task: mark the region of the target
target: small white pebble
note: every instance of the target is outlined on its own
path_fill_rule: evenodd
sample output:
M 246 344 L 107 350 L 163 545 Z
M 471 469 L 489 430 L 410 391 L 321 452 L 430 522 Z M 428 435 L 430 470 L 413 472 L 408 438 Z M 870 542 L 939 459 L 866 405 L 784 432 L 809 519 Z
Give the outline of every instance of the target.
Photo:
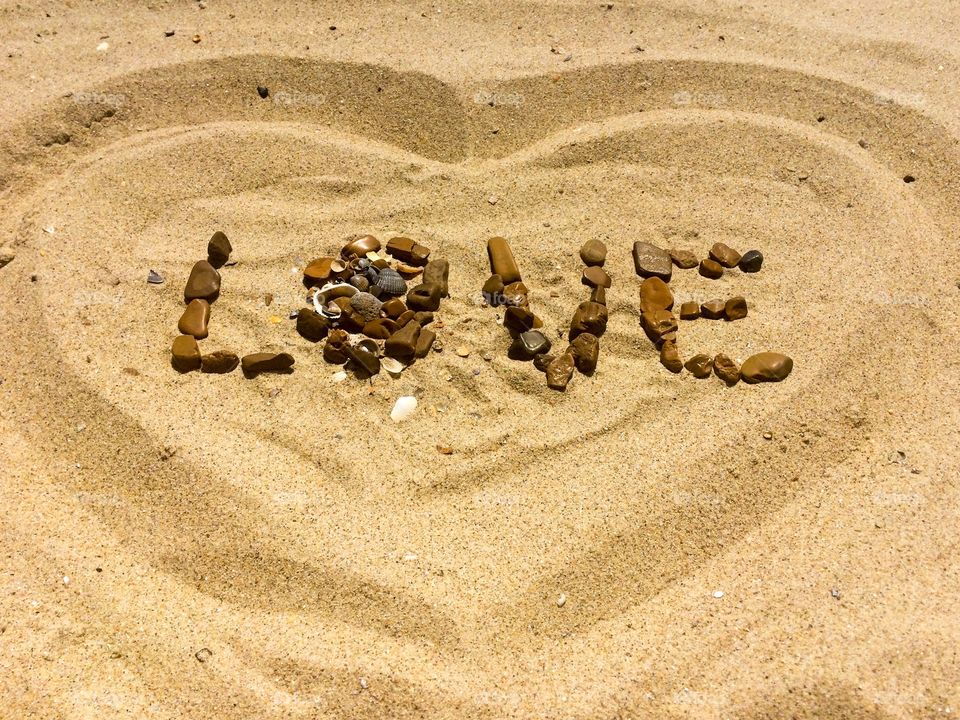
M 498 204 L 497 203 L 499 199 L 496 195 L 492 195 L 488 197 L 488 203 L 492 205 Z
M 347 379 L 347 373 L 344 371 L 339 371 L 334 373 L 331 377 L 331 381 L 334 383 L 338 383 L 342 382 Z
M 566 601 L 567 600 L 566 595 L 561 593 L 557 599 L 556 603 L 558 607 L 562 607 L 565 605 Z
M 105 40 L 97 45 L 96 50 L 99 52 L 103 52 L 107 50 L 109 47 L 109 45 Z
M 718 599 L 724 597 L 724 592 L 720 590 L 716 590 L 713 594 L 713 597 Z
M 43 228 L 43 231 L 48 234 L 54 234 L 55 230 L 56 229 L 52 226 L 47 226 Z
M 413 553 L 406 553 L 403 559 L 406 561 L 414 561 L 418 559 L 418 558 L 417 554 Z
M 361 677 L 360 679 L 359 677 L 359 683 L 360 687 L 364 690 L 368 689 L 369 685 L 367 680 L 365 677 Z
M 68 585 L 69 585 L 70 581 L 70 580 L 69 576 L 63 576 L 62 580 L 63 584 Z

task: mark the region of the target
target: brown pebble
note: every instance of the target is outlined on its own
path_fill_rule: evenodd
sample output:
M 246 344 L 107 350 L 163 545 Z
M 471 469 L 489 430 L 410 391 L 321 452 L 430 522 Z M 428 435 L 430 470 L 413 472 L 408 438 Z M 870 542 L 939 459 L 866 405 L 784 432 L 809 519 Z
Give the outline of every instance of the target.
M 370 235 L 366 235 L 345 244 L 341 250 L 341 256 L 345 259 L 349 259 L 353 257 L 364 257 L 370 252 L 378 252 L 381 248 L 381 242 L 374 236 Z
M 406 296 L 406 305 L 411 309 L 415 311 L 434 311 L 439 309 L 441 300 L 442 291 L 439 285 L 423 283 L 410 289 Z
M 515 306 L 507 307 L 504 317 L 503 326 L 509 330 L 520 333 L 530 330 L 535 326 L 535 316 L 529 309 Z
M 189 302 L 181 317 L 178 322 L 178 330 L 185 335 L 190 335 L 197 339 L 202 339 L 208 337 L 208 326 L 210 314 L 210 305 L 206 300 L 200 299 L 194 299 Z
M 434 321 L 434 314 L 429 311 L 419 311 L 414 313 L 414 319 L 421 327 L 425 327 Z M 443 327 L 442 323 L 438 321 L 437 328 L 441 328 Z
M 698 258 L 693 252 L 681 249 L 670 249 L 669 254 L 675 266 L 681 269 L 690 269 L 696 267 L 698 264 Z
M 453 454 L 453 448 L 448 446 L 438 445 L 437 444 L 436 448 L 438 452 L 445 455 L 449 455 Z
M 323 349 L 323 359 L 328 363 L 337 365 L 341 365 L 347 362 L 348 358 L 345 348 L 349 338 L 347 332 L 338 328 L 330 331 Z
M 449 297 L 448 281 L 449 269 L 449 262 L 444 259 L 437 259 L 429 261 L 423 271 L 423 284 L 439 285 L 442 298 Z
M 783 380 L 789 375 L 793 367 L 792 359 L 780 353 L 772 352 L 762 352 L 748 358 L 741 367 L 741 377 L 746 383 L 775 382 Z
M 662 344 L 660 351 L 660 361 L 663 366 L 673 373 L 680 373 L 683 368 L 683 362 L 676 344 L 674 341 L 667 341 Z
M 574 357 L 572 351 L 567 351 L 556 357 L 547 365 L 546 372 L 547 386 L 555 390 L 564 391 L 570 380 L 576 367 Z
M 672 259 L 667 251 L 655 245 L 640 241 L 634 243 L 632 252 L 636 273 L 643 278 L 654 276 L 659 277 L 665 281 L 669 281 L 672 275 Z
M 219 296 L 221 280 L 219 272 L 206 260 L 201 260 L 194 264 L 185 287 L 184 294 L 185 301 L 189 303 L 192 299 L 203 299 L 209 302 L 213 302 Z
M 713 362 L 709 356 L 704 354 L 697 354 L 687 360 L 684 366 L 687 370 L 697 378 L 702 379 L 710 376 L 712 370 Z
M 529 307 L 528 296 L 528 289 L 523 282 L 518 281 L 505 286 L 503 290 L 500 304 L 510 306 Z
M 198 344 L 195 337 L 189 334 L 184 334 L 175 338 L 173 342 L 171 352 L 172 356 L 171 363 L 176 370 L 183 373 L 198 369 L 201 365 L 201 356 Z
M 485 282 L 482 288 L 482 292 L 485 302 L 492 307 L 496 307 L 503 304 L 503 294 L 505 286 L 500 275 L 494 274 Z
M 708 319 L 720 319 L 724 317 L 725 311 L 725 303 L 723 300 L 715 299 L 701 304 L 700 310 L 701 312 L 701 317 Z
M 716 376 L 725 382 L 727 386 L 731 387 L 737 384 L 740 379 L 740 367 L 730 358 L 724 354 L 717 354 L 713 361 L 713 369 Z
M 570 350 L 573 354 L 576 368 L 583 374 L 591 374 L 596 368 L 598 361 L 600 347 L 598 338 L 594 335 L 590 333 L 581 333 L 570 343 Z
M 747 317 L 748 311 L 747 301 L 741 296 L 737 296 L 726 300 L 724 312 L 727 320 L 732 321 Z
M 273 294 L 269 293 L 265 293 L 263 296 L 263 301 L 265 306 L 268 307 L 273 303 L 274 298 Z
M 691 301 L 681 303 L 680 314 L 680 318 L 683 320 L 692 320 L 700 317 L 700 307 L 698 303 Z
M 436 339 L 436 333 L 430 329 L 424 328 L 420 331 L 417 341 L 415 351 L 415 358 L 423 358 L 429 353 Z
M 657 277 L 645 278 L 641 284 L 640 291 L 640 306 L 641 312 L 650 312 L 658 310 L 671 310 L 674 303 L 674 298 L 667 284 L 661 279 Z
M 519 269 L 507 240 L 502 237 L 494 237 L 489 239 L 487 245 L 492 274 L 499 275 L 505 285 L 522 280 Z
M 601 240 L 592 239 L 585 242 L 580 249 L 580 256 L 583 262 L 589 266 L 603 266 L 607 253 L 607 247 Z
M 398 330 L 400 326 L 393 320 L 389 318 L 379 318 L 366 323 L 363 328 L 362 333 L 371 339 L 385 340 Z
M 430 249 L 417 243 L 410 238 L 404 237 L 395 237 L 387 242 L 386 251 L 392 256 L 405 263 L 416 266 L 422 266 L 426 265 L 431 251 Z
M 347 345 L 344 349 L 350 361 L 350 368 L 360 377 L 371 377 L 380 373 L 381 367 L 381 362 L 375 351 L 361 345 Z
M 421 327 L 415 322 L 408 322 L 388 338 L 385 343 L 384 352 L 386 356 L 394 358 L 407 365 L 414 360 Z
M 239 364 L 239 358 L 235 353 L 223 350 L 219 350 L 208 354 L 203 355 L 201 359 L 201 371 L 205 373 L 211 373 L 220 374 L 232 372 Z
M 578 335 L 584 332 L 589 332 L 598 337 L 602 336 L 606 328 L 608 317 L 608 312 L 606 306 L 592 301 L 585 301 L 578 306 L 574 314 L 569 331 L 569 337 L 571 341 Z
M 533 364 L 535 368 L 541 372 L 546 372 L 549 365 L 556 357 L 556 355 L 548 354 L 539 354 L 533 357 Z
M 382 304 L 381 309 L 382 313 L 388 318 L 395 319 L 398 317 L 408 309 L 403 300 L 396 297 L 388 300 Z
M 741 258 L 741 254 L 727 245 L 721 242 L 717 242 L 711 248 L 709 252 L 709 256 L 723 267 L 728 268 L 736 267 Z
M 603 269 L 597 266 L 589 266 L 583 270 L 581 283 L 590 287 L 596 287 L 609 288 L 611 285 L 611 278 Z
M 232 246 L 226 235 L 221 231 L 216 231 L 208 242 L 208 260 L 213 267 L 218 268 L 222 266 L 227 262 L 232 251 Z
M 306 339 L 313 342 L 317 342 L 326 337 L 330 329 L 331 323 L 329 319 L 319 314 L 313 308 L 303 308 L 298 312 L 296 322 L 296 329 L 299 334 Z
M 666 335 L 676 332 L 678 328 L 678 324 L 676 316 L 671 312 L 667 310 L 656 310 L 651 312 L 646 312 L 641 314 L 641 323 L 644 329 L 653 341 L 658 342 L 662 340 Z
M 262 352 L 245 355 L 241 361 L 242 372 L 249 378 L 254 377 L 261 373 L 291 373 L 295 360 L 289 353 L 267 353 Z
M 723 267 L 718 263 L 710 258 L 706 258 L 701 261 L 699 265 L 699 274 L 704 277 L 711 279 L 719 279 L 724 273 Z
M 591 292 L 590 301 L 602 305 L 606 305 L 606 289 L 598 286 L 593 288 Z

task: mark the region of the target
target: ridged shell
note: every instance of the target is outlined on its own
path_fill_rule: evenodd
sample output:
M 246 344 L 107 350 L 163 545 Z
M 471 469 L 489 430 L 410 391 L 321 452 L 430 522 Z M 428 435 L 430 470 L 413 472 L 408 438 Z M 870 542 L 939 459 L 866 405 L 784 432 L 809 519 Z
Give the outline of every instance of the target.
M 399 273 L 390 268 L 385 268 L 379 272 L 376 281 L 376 285 L 382 288 L 385 293 L 398 296 L 406 293 L 407 289 L 406 283 Z

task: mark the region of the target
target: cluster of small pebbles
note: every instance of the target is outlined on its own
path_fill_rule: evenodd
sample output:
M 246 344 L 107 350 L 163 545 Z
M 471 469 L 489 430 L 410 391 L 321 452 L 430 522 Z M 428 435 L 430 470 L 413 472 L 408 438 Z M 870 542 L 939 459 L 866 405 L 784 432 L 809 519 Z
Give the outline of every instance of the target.
M 425 357 L 435 345 L 436 333 L 429 327 L 443 299 L 449 296 L 448 284 L 449 262 L 443 259 L 430 259 L 431 250 L 407 237 L 396 237 L 389 240 L 384 249 L 377 237 L 366 235 L 347 242 L 336 256 L 321 257 L 308 264 L 304 271 L 304 283 L 308 288 L 307 301 L 311 304 L 297 312 L 296 328 L 299 335 L 312 342 L 324 341 L 322 358 L 330 364 L 344 365 L 360 377 L 371 377 L 385 370 L 392 374 L 399 374 L 417 359 Z
M 208 243 L 207 259 L 199 261 L 193 266 L 184 289 L 184 299 L 186 307 L 178 322 L 178 329 L 181 334 L 174 339 L 171 351 L 171 364 L 177 371 L 184 373 L 196 370 L 206 373 L 228 374 L 240 366 L 245 376 L 252 377 L 265 372 L 290 373 L 295 359 L 287 353 L 270 353 L 260 352 L 246 355 L 241 358 L 234 352 L 222 349 L 202 354 L 198 342 L 208 337 L 211 306 L 220 295 L 221 277 L 219 270 L 228 260 L 232 250 L 231 244 L 224 232 L 216 231 Z
M 698 379 L 714 374 L 730 387 L 742 380 L 748 383 L 775 382 L 785 379 L 792 370 L 793 360 L 779 353 L 765 352 L 751 356 L 740 366 L 726 354 L 709 355 L 697 354 L 684 361 L 677 346 L 679 323 L 674 311 L 674 298 L 669 286 L 674 266 L 680 269 L 699 268 L 700 275 L 713 279 L 721 277 L 726 269 L 738 267 L 741 271 L 751 273 L 760 271 L 763 255 L 755 249 L 742 254 L 723 243 L 715 243 L 709 252 L 709 257 L 701 260 L 691 251 L 673 249 L 667 250 L 646 242 L 635 242 L 633 249 L 634 269 L 643 280 L 640 291 L 641 325 L 652 343 L 660 350 L 660 363 L 672 373 L 680 373 L 685 369 Z M 747 317 L 748 307 L 745 297 L 737 296 L 726 300 L 718 299 L 699 304 L 695 302 L 682 302 L 679 311 L 679 320 L 710 319 L 738 320 Z

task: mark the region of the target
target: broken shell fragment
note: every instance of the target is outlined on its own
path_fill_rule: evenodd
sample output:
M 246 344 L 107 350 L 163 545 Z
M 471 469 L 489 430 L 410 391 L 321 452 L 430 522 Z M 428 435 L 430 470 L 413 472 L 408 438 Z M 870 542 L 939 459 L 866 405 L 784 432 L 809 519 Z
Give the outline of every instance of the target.
M 403 396 L 398 398 L 390 414 L 391 419 L 395 422 L 400 422 L 411 416 L 415 412 L 418 403 L 416 398 L 412 396 Z

